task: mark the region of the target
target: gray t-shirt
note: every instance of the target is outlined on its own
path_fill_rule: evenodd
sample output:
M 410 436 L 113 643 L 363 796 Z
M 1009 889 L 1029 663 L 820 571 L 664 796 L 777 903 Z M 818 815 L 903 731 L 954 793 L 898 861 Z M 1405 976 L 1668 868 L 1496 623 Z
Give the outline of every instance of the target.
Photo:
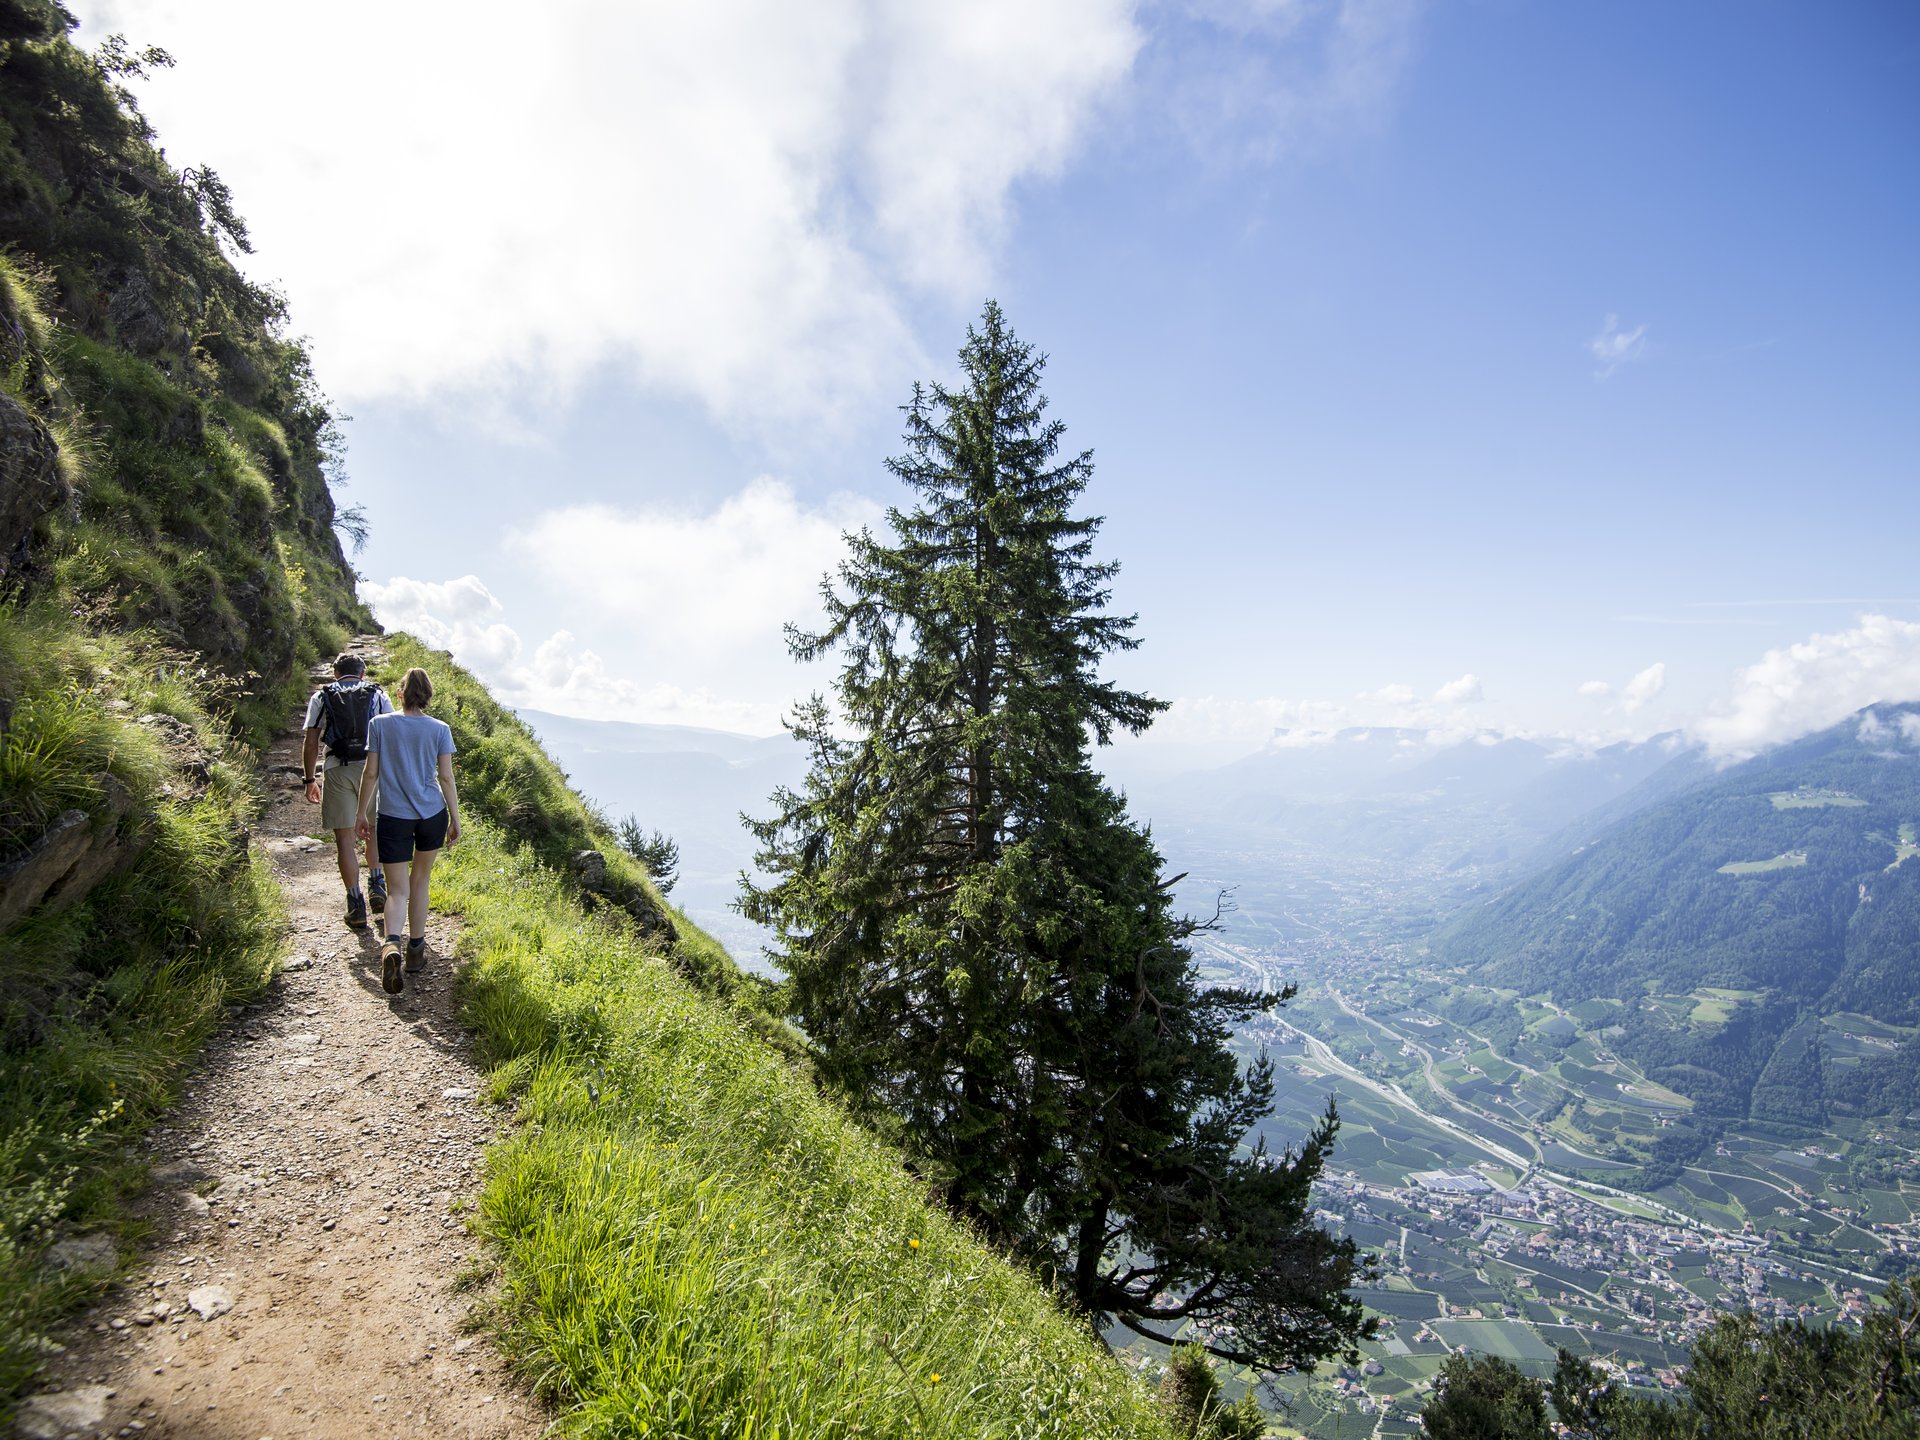
M 378 755 L 379 812 L 383 815 L 415 820 L 431 819 L 447 807 L 438 783 L 437 757 L 456 753 L 451 730 L 444 722 L 430 716 L 394 713 L 376 717 L 370 724 L 368 746 L 370 755 Z
M 373 690 L 368 718 L 392 712 L 393 708 L 384 690 L 364 679 L 342 680 L 334 682 L 344 689 L 365 686 Z M 312 692 L 306 714 L 305 728 L 309 730 L 321 730 L 324 743 L 325 737 L 326 719 L 323 688 Z M 322 758 L 321 769 L 327 769 L 345 763 L 328 752 Z

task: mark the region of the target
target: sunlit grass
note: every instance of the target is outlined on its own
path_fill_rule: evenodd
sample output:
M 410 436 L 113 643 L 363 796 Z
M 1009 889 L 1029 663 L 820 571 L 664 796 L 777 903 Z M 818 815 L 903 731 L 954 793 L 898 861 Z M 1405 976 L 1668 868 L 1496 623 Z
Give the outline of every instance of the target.
M 0 859 L 25 850 L 54 816 L 71 808 L 102 817 L 108 776 L 133 794 L 132 815 L 118 823 L 145 828 L 148 839 L 137 864 L 67 909 L 32 913 L 0 938 L 0 1410 L 39 1365 L 39 1336 L 66 1308 L 99 1285 L 99 1277 L 60 1277 L 41 1262 L 48 1243 L 64 1232 L 101 1226 L 116 1234 L 119 1200 L 133 1178 L 123 1159 L 125 1142 L 170 1104 L 185 1068 L 219 1023 L 228 1003 L 255 994 L 269 976 L 279 948 L 281 898 L 265 862 L 245 850 L 243 826 L 254 810 L 249 759 L 210 710 L 214 691 L 182 657 L 146 637 L 92 635 L 59 607 L 0 606 L 0 690 L 14 702 L 0 746 Z M 188 724 L 212 757 L 204 787 L 191 795 L 141 716 L 162 713 Z
M 492 1150 L 476 1224 L 499 1247 L 503 1337 L 523 1370 L 560 1409 L 565 1433 L 613 1436 L 1151 1436 L 1163 1433 L 1151 1396 L 1025 1273 L 1000 1259 L 929 1200 L 892 1152 L 818 1095 L 805 1075 L 755 1036 L 742 1017 L 693 986 L 617 917 L 584 915 L 529 849 L 512 850 L 482 821 L 444 863 L 445 899 L 462 912 L 463 1010 L 493 1071 L 492 1094 L 517 1106 L 517 1131 Z

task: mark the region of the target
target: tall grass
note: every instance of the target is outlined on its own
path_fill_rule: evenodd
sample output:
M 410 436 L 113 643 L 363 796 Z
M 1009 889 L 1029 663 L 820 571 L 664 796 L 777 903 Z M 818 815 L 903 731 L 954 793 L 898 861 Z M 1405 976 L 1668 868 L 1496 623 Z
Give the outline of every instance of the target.
M 494 825 L 477 818 L 435 875 L 462 916 L 463 1003 L 499 1097 L 518 1104 L 516 1133 L 492 1149 L 476 1224 L 498 1245 L 503 1338 L 539 1391 L 560 1406 L 564 1434 L 601 1436 L 769 1437 L 890 1436 L 1150 1437 L 1166 1434 L 1150 1394 L 1024 1272 L 1005 1262 L 929 1200 L 890 1150 L 817 1093 L 803 1073 L 757 1038 L 743 1018 L 690 983 L 618 916 L 584 913 L 529 847 L 511 847 Z
M 255 809 L 251 754 L 233 740 L 214 712 L 220 692 L 194 663 L 147 637 L 92 635 L 64 609 L 46 604 L 0 606 L 0 692 L 13 702 L 0 743 L 0 861 L 20 854 L 62 810 L 101 811 L 106 774 L 133 792 L 135 824 L 149 826 L 150 842 L 134 868 L 58 914 L 38 912 L 0 936 L 0 1421 L 37 1366 L 43 1332 L 66 1308 L 98 1286 L 100 1276 L 58 1275 L 43 1262 L 48 1242 L 71 1230 L 121 1231 L 119 1201 L 137 1178 L 123 1160 L 125 1143 L 171 1102 L 185 1068 L 219 1022 L 226 1004 L 255 994 L 271 973 L 280 938 L 280 895 L 263 862 L 247 853 L 244 827 Z M 186 782 L 141 716 L 162 713 L 190 726 L 209 760 L 204 788 Z

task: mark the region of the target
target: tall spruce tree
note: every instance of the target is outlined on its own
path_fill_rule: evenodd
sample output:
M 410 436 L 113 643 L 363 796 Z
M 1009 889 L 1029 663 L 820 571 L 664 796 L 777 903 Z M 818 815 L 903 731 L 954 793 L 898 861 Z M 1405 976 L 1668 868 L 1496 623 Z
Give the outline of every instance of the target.
M 1036 1262 L 1084 1312 L 1162 1334 L 1189 1320 L 1208 1322 L 1215 1351 L 1273 1371 L 1312 1363 L 1365 1333 L 1360 1307 L 1345 1292 L 1359 1264 L 1352 1248 L 1313 1226 L 1307 1192 L 1333 1139 L 1333 1117 L 1284 1157 L 1242 1149 L 1242 1137 L 1271 1107 L 1271 1069 L 1263 1060 L 1243 1075 L 1226 1046 L 1232 1023 L 1284 997 L 1201 987 L 1186 944 L 1196 925 L 1173 914 L 1159 855 L 1090 768 L 1089 741 L 1146 728 L 1162 703 L 1100 679 L 1101 657 L 1136 645 L 1132 619 L 1105 612 L 1115 565 L 1090 558 L 1100 520 L 1072 513 L 1093 469 L 1089 453 L 1059 459 L 1063 424 L 1045 418 L 1041 356 L 1016 339 L 992 302 L 961 350 L 961 385 L 916 387 L 906 408 L 905 454 L 888 463 L 918 503 L 888 512 L 891 544 L 863 531 L 823 590 L 829 623 L 818 633 L 788 632 L 797 659 L 841 655 L 837 711 L 816 695 L 792 722 L 812 757 L 804 787 L 776 793 L 777 815 L 754 824 L 766 884 L 746 884 L 742 910 L 773 929 L 793 1011 L 813 1041 L 823 1073 L 859 1106 L 896 1117 L 903 1138 L 945 1186 L 951 1205 Z

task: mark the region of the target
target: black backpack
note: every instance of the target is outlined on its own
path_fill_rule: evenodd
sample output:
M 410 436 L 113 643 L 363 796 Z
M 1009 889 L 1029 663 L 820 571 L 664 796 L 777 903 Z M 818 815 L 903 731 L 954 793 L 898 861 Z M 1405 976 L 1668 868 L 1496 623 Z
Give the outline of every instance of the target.
M 336 682 L 321 689 L 322 704 L 326 722 L 323 734 L 327 752 L 347 764 L 366 759 L 373 696 L 379 692 L 379 686 L 365 682 L 356 682 L 350 685 Z

